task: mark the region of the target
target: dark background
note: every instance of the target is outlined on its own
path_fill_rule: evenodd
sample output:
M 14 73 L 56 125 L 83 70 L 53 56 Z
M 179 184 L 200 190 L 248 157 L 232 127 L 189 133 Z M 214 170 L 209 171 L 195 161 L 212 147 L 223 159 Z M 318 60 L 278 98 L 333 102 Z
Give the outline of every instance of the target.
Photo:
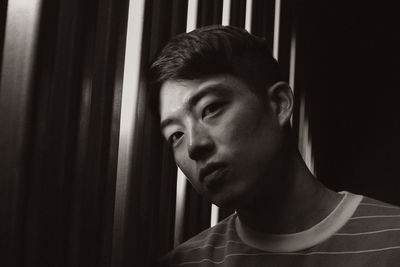
M 314 1 L 310 2 L 304 1 L 298 7 L 298 64 L 296 68 L 299 87 L 306 91 L 310 119 L 313 148 L 315 152 L 316 169 L 317 177 L 336 190 L 346 190 L 366 195 L 400 205 L 400 144 L 399 140 L 400 130 L 399 90 L 400 86 L 400 46 L 399 17 L 394 1 Z

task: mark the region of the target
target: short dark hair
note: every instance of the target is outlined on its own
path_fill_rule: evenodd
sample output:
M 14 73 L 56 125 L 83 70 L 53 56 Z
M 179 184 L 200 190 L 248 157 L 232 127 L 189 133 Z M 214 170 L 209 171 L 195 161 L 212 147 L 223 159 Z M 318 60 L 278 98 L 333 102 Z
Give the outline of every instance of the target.
M 214 25 L 200 28 L 187 33 L 179 34 L 170 40 L 152 64 L 149 70 L 149 84 L 151 88 L 150 97 L 150 104 L 153 111 L 158 110 L 158 106 L 159 90 L 162 84 L 168 80 L 188 80 L 200 78 L 214 74 L 231 74 L 249 84 L 257 95 L 264 88 L 273 84 L 281 79 L 277 62 L 272 56 L 269 46 L 265 40 L 251 34 L 241 28 L 230 26 Z

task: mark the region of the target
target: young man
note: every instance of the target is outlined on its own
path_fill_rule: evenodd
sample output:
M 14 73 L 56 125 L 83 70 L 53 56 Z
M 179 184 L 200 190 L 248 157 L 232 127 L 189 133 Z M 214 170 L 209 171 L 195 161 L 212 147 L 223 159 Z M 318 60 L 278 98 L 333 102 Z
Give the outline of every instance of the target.
M 153 64 L 150 71 L 153 84 L 151 93 L 152 104 L 158 111 L 162 133 L 171 145 L 176 162 L 198 192 L 220 207 L 234 209 L 236 213 L 177 247 L 165 258 L 163 264 L 173 266 L 387 266 L 400 265 L 400 208 L 347 192 L 337 193 L 323 186 L 310 172 L 303 161 L 292 139 L 289 121 L 293 110 L 293 95 L 288 85 L 280 80 L 277 62 L 273 59 L 265 42 L 242 29 L 232 27 L 210 26 L 180 35 L 169 42 Z

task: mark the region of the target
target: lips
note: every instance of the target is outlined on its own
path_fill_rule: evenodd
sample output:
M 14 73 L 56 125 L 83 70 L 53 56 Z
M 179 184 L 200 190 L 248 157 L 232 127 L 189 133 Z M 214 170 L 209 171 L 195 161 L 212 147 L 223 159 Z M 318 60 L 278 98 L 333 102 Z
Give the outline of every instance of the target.
M 200 182 L 204 183 L 208 188 L 218 185 L 225 176 L 227 171 L 227 165 L 223 163 L 210 163 L 201 169 L 199 174 Z

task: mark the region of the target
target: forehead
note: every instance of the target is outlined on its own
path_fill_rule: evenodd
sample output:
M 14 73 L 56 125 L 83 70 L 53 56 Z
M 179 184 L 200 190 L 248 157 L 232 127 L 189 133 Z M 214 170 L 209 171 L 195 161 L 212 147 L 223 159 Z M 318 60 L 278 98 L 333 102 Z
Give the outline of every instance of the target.
M 162 120 L 170 114 L 176 113 L 187 103 L 191 96 L 196 90 L 199 86 L 199 81 L 195 80 L 183 80 L 181 81 L 169 80 L 164 82 L 160 90 L 160 96 L 159 94 L 160 99 L 159 103 L 160 107 L 160 115 Z

